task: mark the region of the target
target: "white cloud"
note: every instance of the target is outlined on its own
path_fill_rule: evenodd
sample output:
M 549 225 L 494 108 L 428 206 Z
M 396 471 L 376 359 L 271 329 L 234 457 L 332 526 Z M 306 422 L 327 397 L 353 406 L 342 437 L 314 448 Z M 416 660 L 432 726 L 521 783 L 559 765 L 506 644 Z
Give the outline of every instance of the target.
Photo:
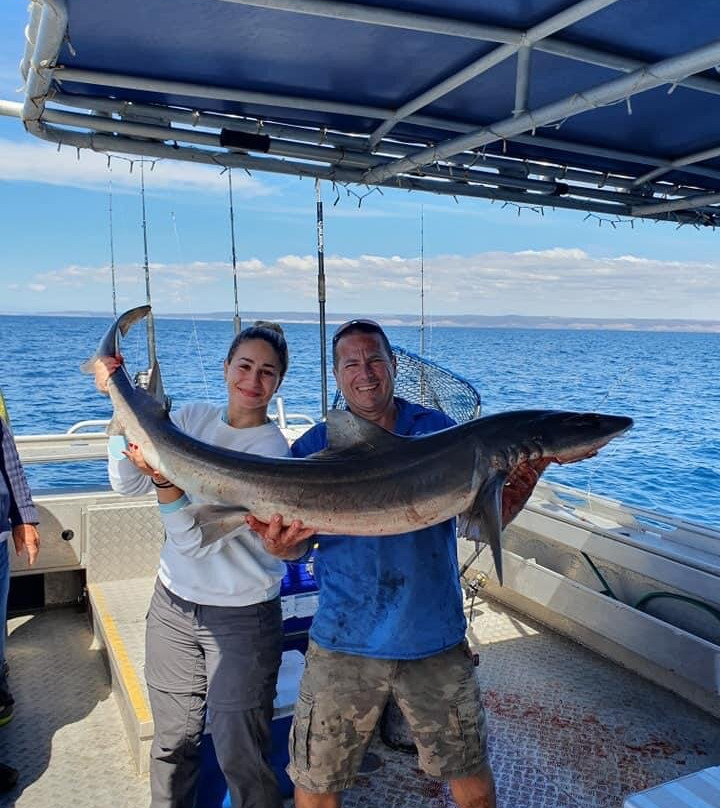
M 19 142 L 0 138 L 0 181 L 14 182 L 19 181 L 107 191 L 109 182 L 118 190 L 132 189 L 134 193 L 139 186 L 140 163 L 137 159 L 133 165 L 128 158 L 112 157 L 108 169 L 108 156 L 84 149 L 79 152 L 73 147 L 63 147 L 58 151 L 57 146 L 37 140 Z M 175 192 L 227 194 L 227 179 L 217 167 L 171 161 L 159 161 L 145 164 L 145 182 L 148 192 L 171 190 Z M 234 171 L 233 176 L 233 192 L 240 198 L 253 198 L 274 193 L 271 186 L 241 171 Z
M 579 261 L 588 258 L 587 254 L 582 249 L 574 248 L 568 249 L 559 247 L 539 251 L 529 250 L 520 251 L 515 254 L 521 256 L 527 256 L 545 259 L 554 259 L 561 260 L 570 259 Z
M 490 252 L 471 255 L 438 255 L 425 258 L 425 309 L 440 314 L 458 314 L 571 316 L 625 318 L 629 317 L 718 319 L 715 302 L 720 298 L 720 264 L 655 260 L 628 255 L 616 257 L 592 257 L 580 249 L 563 249 Z M 418 257 L 370 255 L 325 257 L 328 311 L 351 311 L 373 313 L 411 313 L 419 308 L 420 278 Z M 237 263 L 242 308 L 307 311 L 316 308 L 317 260 L 313 255 L 285 255 L 268 262 L 253 258 Z M 232 309 L 232 267 L 227 261 L 186 263 L 152 263 L 151 288 L 158 310 L 211 311 Z M 78 296 L 96 289 L 105 296 L 110 283 L 110 267 L 70 266 L 38 274 L 29 279 L 32 284 L 52 290 L 73 290 Z M 131 306 L 144 299 L 144 274 L 140 264 L 116 265 L 117 285 Z M 93 308 L 91 303 L 76 307 Z

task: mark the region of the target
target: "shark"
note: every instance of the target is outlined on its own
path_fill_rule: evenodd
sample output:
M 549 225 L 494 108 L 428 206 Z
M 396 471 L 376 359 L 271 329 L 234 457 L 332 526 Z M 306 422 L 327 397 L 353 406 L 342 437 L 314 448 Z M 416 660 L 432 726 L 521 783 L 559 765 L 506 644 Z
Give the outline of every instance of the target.
M 327 417 L 328 448 L 304 459 L 264 457 L 229 450 L 200 441 L 182 431 L 172 422 L 157 366 L 151 368 L 148 389 L 135 385 L 123 363 L 109 378 L 108 389 L 114 412 L 107 434 L 121 434 L 140 447 L 147 463 L 190 495 L 205 545 L 227 535 L 243 523 L 247 512 L 266 522 L 274 513 L 282 514 L 286 524 L 296 518 L 319 533 L 357 536 L 403 534 L 458 517 L 458 534 L 490 544 L 498 578 L 502 585 L 501 533 L 526 504 L 541 475 L 550 463 L 568 464 L 592 457 L 611 440 L 625 433 L 633 424 L 632 418 L 621 415 L 541 409 L 508 411 L 482 417 L 426 435 L 398 436 L 344 410 L 330 411 Z M 119 338 L 150 312 L 150 306 L 139 306 L 120 315 L 103 337 L 94 355 L 83 367 L 88 372 L 97 356 L 120 356 Z

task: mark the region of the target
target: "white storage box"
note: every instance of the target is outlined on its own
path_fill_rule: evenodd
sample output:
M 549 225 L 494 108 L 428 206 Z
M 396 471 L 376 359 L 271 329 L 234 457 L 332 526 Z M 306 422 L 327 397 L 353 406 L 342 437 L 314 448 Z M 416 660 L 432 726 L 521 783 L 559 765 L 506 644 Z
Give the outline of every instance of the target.
M 720 808 L 720 767 L 711 767 L 663 784 L 628 797 L 624 801 L 623 808 Z
M 281 718 L 292 715 L 299 688 L 300 680 L 304 671 L 305 659 L 302 653 L 297 650 L 283 651 L 276 689 L 277 693 L 274 703 L 273 719 Z

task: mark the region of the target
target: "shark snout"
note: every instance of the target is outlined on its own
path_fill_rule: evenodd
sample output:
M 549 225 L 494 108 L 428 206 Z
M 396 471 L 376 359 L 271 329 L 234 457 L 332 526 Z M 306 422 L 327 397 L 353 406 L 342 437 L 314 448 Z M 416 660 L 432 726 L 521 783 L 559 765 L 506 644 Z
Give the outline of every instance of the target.
M 567 426 L 582 431 L 586 430 L 590 431 L 594 431 L 600 436 L 606 436 L 609 438 L 619 435 L 631 428 L 634 422 L 632 418 L 626 416 L 599 414 L 601 413 L 573 413 L 567 419 Z
M 554 435 L 555 440 L 549 441 L 548 447 L 553 445 L 557 448 L 554 453 L 556 461 L 562 463 L 570 463 L 594 456 L 598 450 L 633 426 L 633 420 L 626 416 L 608 415 L 596 413 L 570 413 L 565 417 Z

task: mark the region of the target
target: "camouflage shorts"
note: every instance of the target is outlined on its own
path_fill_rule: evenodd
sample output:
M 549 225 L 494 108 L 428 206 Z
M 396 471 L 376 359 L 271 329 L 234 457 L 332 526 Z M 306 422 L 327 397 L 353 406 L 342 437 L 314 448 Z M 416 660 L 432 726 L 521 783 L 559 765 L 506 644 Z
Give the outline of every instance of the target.
M 286 771 L 294 783 L 309 792 L 320 793 L 340 791 L 351 786 L 375 727 L 390 696 L 394 697 L 407 722 L 418 750 L 419 764 L 426 773 L 438 779 L 448 780 L 479 774 L 487 764 L 485 715 L 470 653 L 465 643 L 433 656 L 416 660 L 384 660 L 328 651 L 311 642 L 306 657 L 306 665 L 295 710 L 290 737 L 290 763 Z

